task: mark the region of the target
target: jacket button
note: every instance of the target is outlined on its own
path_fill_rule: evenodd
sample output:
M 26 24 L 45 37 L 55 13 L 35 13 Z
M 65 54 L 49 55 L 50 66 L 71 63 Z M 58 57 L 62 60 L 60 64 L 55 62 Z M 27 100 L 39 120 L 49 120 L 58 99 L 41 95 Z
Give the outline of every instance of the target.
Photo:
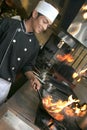
M 12 67 L 12 70 L 15 70 L 15 67 Z
M 29 43 L 30 42 L 33 40 L 29 39 Z
M 11 78 L 8 78 L 8 81 L 11 81 Z
M 19 61 L 22 59 L 19 57 L 16 59 Z
M 27 51 L 27 48 L 24 48 L 24 51 Z
M 18 28 L 18 32 L 22 31 L 20 30 L 22 29 Z
M 16 41 L 14 38 L 13 40 L 14 44 Z

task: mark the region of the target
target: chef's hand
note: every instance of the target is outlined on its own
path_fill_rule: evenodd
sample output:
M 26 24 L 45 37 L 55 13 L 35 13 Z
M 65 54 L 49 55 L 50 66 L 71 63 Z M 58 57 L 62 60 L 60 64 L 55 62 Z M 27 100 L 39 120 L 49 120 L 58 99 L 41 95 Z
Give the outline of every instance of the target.
M 32 71 L 29 71 L 25 73 L 26 77 L 30 80 L 31 84 L 35 91 L 36 89 L 36 91 L 39 90 L 41 88 L 41 84 L 34 74 L 33 73 Z
M 36 91 L 40 89 L 41 88 L 41 84 L 37 78 L 36 77 L 30 80 L 31 82 L 31 84 L 34 90 Z

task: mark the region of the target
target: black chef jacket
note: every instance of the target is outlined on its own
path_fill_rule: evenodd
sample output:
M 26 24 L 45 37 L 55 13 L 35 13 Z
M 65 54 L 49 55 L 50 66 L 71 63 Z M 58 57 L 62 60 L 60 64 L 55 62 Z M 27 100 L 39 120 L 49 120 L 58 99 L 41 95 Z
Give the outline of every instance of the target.
M 39 49 L 39 45 L 37 40 L 34 34 L 35 33 L 26 33 L 23 21 L 16 20 L 14 19 L 6 18 L 0 21 L 0 77 L 5 79 L 11 82 L 13 82 L 15 79 L 16 74 L 21 70 L 25 73 L 26 71 L 30 71 L 35 64 L 35 61 L 38 54 Z

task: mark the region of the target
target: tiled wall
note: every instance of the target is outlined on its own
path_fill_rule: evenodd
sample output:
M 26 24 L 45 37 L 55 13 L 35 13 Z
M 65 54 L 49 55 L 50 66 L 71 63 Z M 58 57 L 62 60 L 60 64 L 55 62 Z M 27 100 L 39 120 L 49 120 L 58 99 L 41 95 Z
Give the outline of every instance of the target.
M 76 48 L 75 46 L 75 50 L 76 51 L 72 52 L 72 56 L 74 57 L 74 61 L 70 64 L 77 70 L 82 69 L 87 63 L 87 59 L 86 61 L 87 57 L 87 48 L 83 46 L 83 45 L 79 43 L 80 44 L 77 44 Z

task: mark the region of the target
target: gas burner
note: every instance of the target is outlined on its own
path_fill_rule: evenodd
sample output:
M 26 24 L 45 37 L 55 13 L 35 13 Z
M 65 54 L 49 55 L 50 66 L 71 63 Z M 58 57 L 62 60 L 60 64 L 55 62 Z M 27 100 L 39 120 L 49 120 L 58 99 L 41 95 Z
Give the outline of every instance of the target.
M 41 129 L 39 130 L 81 130 L 79 126 L 76 121 L 76 118 L 75 117 L 71 117 L 71 119 L 69 116 L 65 116 L 64 120 L 60 121 L 59 121 L 55 119 L 50 115 L 48 113 L 43 107 L 43 106 L 40 105 L 42 104 L 39 104 L 36 117 L 35 124 L 37 126 Z
M 47 119 L 42 120 L 42 121 L 44 125 L 44 126 L 42 130 L 66 130 L 65 126 L 60 122 L 57 121 L 51 118 L 50 120 L 45 120 Z
M 52 110 L 50 114 L 49 109 L 47 109 L 46 108 L 46 105 L 43 104 L 42 100 L 41 100 L 39 105 L 38 108 L 36 116 L 35 125 L 39 127 L 40 129 L 41 130 L 81 130 L 77 123 L 76 122 L 76 116 L 72 115 L 74 116 L 70 115 L 70 113 L 71 111 L 65 111 L 65 109 L 63 110 L 62 110 L 60 115 L 58 115 L 56 116 L 56 114 L 54 116 L 52 112 L 53 112 Z M 73 92 L 69 87 L 64 85 L 63 87 L 62 84 L 59 83 L 53 80 L 52 80 L 55 87 L 56 85 L 58 86 L 54 88 L 56 89 L 51 89 L 48 93 L 48 87 L 46 90 L 45 88 L 40 91 L 42 96 L 42 97 L 46 97 L 47 95 L 45 94 L 51 95 L 53 99 L 54 102 L 55 100 L 55 102 L 61 99 L 62 103 L 64 102 L 62 101 L 68 101 L 68 97 L 70 100 L 74 98 L 77 99 L 75 94 Z M 60 116 L 62 113 L 63 117 L 61 121 L 61 116 Z M 56 104 L 51 104 L 51 105 L 55 105 Z M 49 107 L 47 107 L 48 108 L 51 106 L 49 105 L 48 105 Z M 73 98 L 70 97 L 74 96 L 73 97 Z M 68 109 L 66 109 L 66 110 L 70 110 Z M 61 90 L 59 89 L 62 88 Z M 50 102 L 48 103 L 50 104 Z M 65 113 L 67 112 L 67 114 Z M 58 117 L 56 118 L 54 117 Z M 70 95 L 72 96 L 69 96 Z M 55 107 L 56 109 L 56 106 Z
M 40 124 L 41 126 L 38 127 L 42 130 L 68 130 L 66 128 L 62 123 L 52 119 L 51 117 L 49 120 L 45 119 L 41 119 L 41 121 L 43 125 Z M 39 125 L 39 124 L 35 124 L 38 125 Z
M 35 125 L 37 125 L 40 129 L 41 130 L 67 130 L 63 123 L 58 121 L 57 121 L 50 116 L 43 108 L 39 107 L 39 110 L 38 108 L 37 115 L 39 116 L 36 116 Z

